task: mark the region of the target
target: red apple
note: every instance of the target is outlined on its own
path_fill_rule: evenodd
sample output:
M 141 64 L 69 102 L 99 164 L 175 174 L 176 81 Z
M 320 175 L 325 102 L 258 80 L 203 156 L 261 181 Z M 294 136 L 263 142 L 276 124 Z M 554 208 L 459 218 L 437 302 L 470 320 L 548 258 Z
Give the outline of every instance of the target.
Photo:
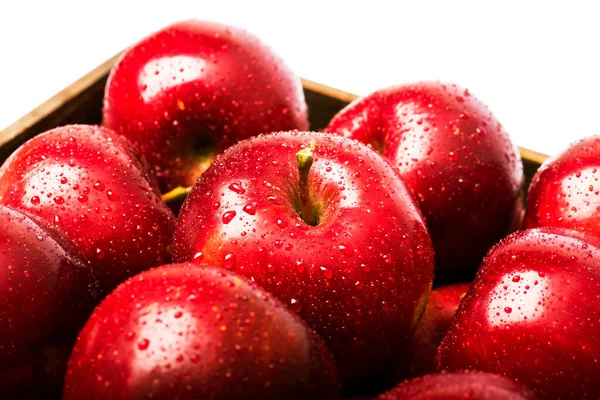
M 454 320 L 439 349 L 439 365 L 447 370 L 472 369 L 502 374 L 528 386 L 544 399 L 600 399 L 600 307 L 600 240 L 585 237 L 577 232 L 554 228 L 542 228 L 518 232 L 508 237 L 493 248 L 484 260 L 475 280 L 461 303 Z
M 455 282 L 460 275 L 471 277 L 489 248 L 506 235 L 520 226 L 523 210 L 522 200 L 524 178 L 520 155 L 507 134 L 488 108 L 466 90 L 457 86 L 436 82 L 423 82 L 410 85 L 390 87 L 353 102 L 333 118 L 326 130 L 370 144 L 397 168 L 415 195 L 426 219 L 435 249 L 436 277 Z
M 175 219 L 172 213 L 162 202 L 155 181 L 146 169 L 134 147 L 124 138 L 105 128 L 81 125 L 73 125 L 54 129 L 37 136 L 27 142 L 11 155 L 0 170 L 0 203 L 28 213 L 52 229 L 63 232 L 82 252 L 105 291 L 112 289 L 119 283 L 138 272 L 169 261 L 170 257 L 169 250 Z
M 423 375 L 433 373 L 437 371 L 437 364 L 436 359 L 437 353 L 437 349 L 450 326 L 462 298 L 469 288 L 469 284 L 465 283 L 459 283 L 435 288 L 430 295 L 423 315 L 419 323 L 411 340 L 409 357 L 402 360 L 398 375 L 402 378 L 422 376 Z
M 526 222 L 526 227 L 531 228 L 543 226 L 555 226 L 577 230 L 589 235 L 600 236 L 600 184 L 598 180 L 600 176 L 600 136 L 582 139 L 573 144 L 559 155 L 549 159 L 538 169 L 529 188 L 527 203 Z
M 252 279 L 279 298 L 316 330 L 332 350 L 344 383 L 362 385 L 384 375 L 404 353 L 406 344 L 423 311 L 432 281 L 433 255 L 430 239 L 423 219 L 409 190 L 393 168 L 376 153 L 358 142 L 337 136 L 311 132 L 282 132 L 249 139 L 226 150 L 196 183 L 182 208 L 174 237 L 173 256 L 175 260 L 219 265 Z
M 70 359 L 64 387 L 64 399 L 205 399 L 337 399 L 340 394 L 334 363 L 329 352 L 317 335 L 306 327 L 302 321 L 260 287 L 225 270 L 181 264 L 156 268 L 129 279 L 108 296 L 94 312 L 80 334 Z
M 0 204 L 0 294 L 0 384 L 4 390 L 17 387 L 30 380 L 31 364 L 46 340 L 63 319 L 63 314 L 69 314 L 76 306 L 70 302 L 73 286 L 85 286 L 90 284 L 89 275 L 75 248 L 66 240 L 44 229 L 31 219 L 24 215 Z
M 238 141 L 265 132 L 294 129 L 308 130 L 307 109 L 300 79 L 292 73 L 279 56 L 252 34 L 237 28 L 210 22 L 189 20 L 171 25 L 149 36 L 126 51 L 113 68 L 106 87 L 103 114 L 103 124 L 126 136 L 137 144 L 155 170 L 162 190 L 167 191 L 179 185 L 186 187 L 192 186 L 197 178 L 210 164 L 214 156 Z
M 532 400 L 536 398 L 530 390 L 517 383 L 499 375 L 481 372 L 469 371 L 462 371 L 458 372 L 428 375 L 405 382 L 377 398 L 377 400 L 460 400 L 464 399 L 479 400 Z

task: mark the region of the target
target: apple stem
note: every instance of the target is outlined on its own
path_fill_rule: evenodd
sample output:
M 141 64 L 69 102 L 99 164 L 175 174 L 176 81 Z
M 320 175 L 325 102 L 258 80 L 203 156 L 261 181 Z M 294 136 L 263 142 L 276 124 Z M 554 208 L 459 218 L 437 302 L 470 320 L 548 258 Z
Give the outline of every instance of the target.
M 308 178 L 310 170 L 314 160 L 311 146 L 303 149 L 296 153 L 296 158 L 299 174 L 300 204 L 300 213 L 301 217 L 308 225 L 315 226 L 317 223 L 313 208 L 309 189 Z

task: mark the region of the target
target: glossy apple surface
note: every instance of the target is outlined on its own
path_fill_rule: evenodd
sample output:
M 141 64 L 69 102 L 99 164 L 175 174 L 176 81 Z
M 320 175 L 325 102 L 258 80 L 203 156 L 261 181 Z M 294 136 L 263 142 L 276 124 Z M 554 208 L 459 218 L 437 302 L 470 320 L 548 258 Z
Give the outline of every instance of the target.
M 423 310 L 432 281 L 433 257 L 431 243 L 424 221 L 410 192 L 395 170 L 376 153 L 360 143 L 339 136 L 310 132 L 282 132 L 249 139 L 226 150 L 196 183 L 181 210 L 173 244 L 173 260 L 219 265 L 252 279 L 280 299 L 320 334 L 334 354 L 343 381 L 347 384 L 371 383 L 384 374 L 405 351 L 406 343 Z M 301 187 L 296 154 L 311 147 L 315 148 L 306 183 L 316 223 L 311 226 L 301 215 Z
M 28 217 L 7 207 L 0 205 L 0 375 L 0 383 L 4 389 L 14 388 L 30 378 L 30 364 L 53 330 L 61 323 L 63 314 L 67 314 L 74 305 L 67 302 L 71 297 L 71 287 L 79 285 L 85 286 L 90 284 L 86 268 L 72 245 L 44 229 Z
M 523 210 L 522 200 L 524 178 L 520 155 L 507 134 L 488 108 L 466 90 L 454 85 L 437 82 L 423 82 L 410 85 L 390 87 L 357 100 L 336 115 L 325 130 L 352 138 L 371 145 L 396 167 L 414 193 L 427 222 L 434 246 L 436 259 L 436 278 L 455 282 L 460 275 L 471 278 L 490 246 L 520 226 Z
M 178 186 L 191 187 L 196 179 L 210 164 L 214 156 L 238 141 L 262 133 L 294 129 L 308 130 L 307 109 L 300 80 L 272 50 L 253 35 L 241 29 L 211 22 L 190 20 L 171 25 L 147 37 L 126 51 L 113 68 L 106 87 L 103 114 L 103 124 L 126 136 L 137 144 L 155 170 L 162 190 L 166 191 Z
M 192 265 L 168 265 L 144 272 L 122 284 L 102 302 L 92 315 L 81 332 L 69 361 L 64 390 L 64 399 L 205 399 L 335 399 L 339 397 L 339 388 L 333 360 L 321 339 L 297 317 L 260 287 L 225 270 L 209 267 L 203 268 Z
M 439 349 L 439 365 L 446 369 L 473 369 L 503 374 L 526 385 L 544 399 L 591 399 L 600 397 L 600 327 L 598 317 L 600 313 L 600 240 L 587 238 L 577 232 L 554 228 L 542 228 L 518 232 L 503 240 L 490 251 L 458 310 L 454 320 Z
M 573 144 L 557 156 L 549 159 L 539 168 L 534 177 L 528 191 L 527 208 L 525 224 L 529 228 L 544 226 L 554 226 L 577 230 L 586 234 L 600 237 L 600 136 L 583 139 Z
M 436 355 L 437 357 L 437 349 L 447 331 L 452 323 L 454 316 L 462 298 L 469 288 L 469 283 L 459 283 L 450 285 L 442 286 L 433 289 L 429 297 L 425 310 L 412 338 L 410 345 L 410 351 L 408 359 L 401 360 L 401 365 L 399 369 L 399 376 L 403 378 L 420 376 L 436 372 L 437 368 Z
M 169 247 L 175 223 L 174 215 L 162 202 L 155 181 L 146 169 L 134 147 L 125 139 L 105 128 L 82 125 L 74 125 L 57 128 L 39 135 L 22 145 L 0 168 L 0 203 L 27 212 L 52 229 L 62 232 L 81 250 L 105 293 L 136 272 L 170 261 Z
M 405 382 L 388 392 L 378 397 L 377 400 L 460 400 L 464 399 L 479 400 L 535 400 L 535 396 L 529 389 L 511 380 L 501 376 L 489 373 L 470 371 L 461 371 L 452 373 L 444 373 L 428 375 Z

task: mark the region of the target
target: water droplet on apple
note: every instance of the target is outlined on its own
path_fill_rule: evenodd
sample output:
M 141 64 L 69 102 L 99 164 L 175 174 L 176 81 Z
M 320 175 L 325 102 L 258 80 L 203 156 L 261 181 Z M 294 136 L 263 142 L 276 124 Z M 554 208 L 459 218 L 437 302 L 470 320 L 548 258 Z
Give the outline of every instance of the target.
M 223 267 L 230 269 L 232 269 L 235 265 L 236 261 L 236 257 L 234 253 L 226 253 L 223 259 Z
M 119 195 L 110 190 L 107 191 L 107 196 L 110 201 L 118 201 L 120 199 Z
M 137 345 L 139 350 L 146 350 L 149 346 L 149 340 L 144 338 L 139 341 Z
M 232 210 L 225 212 L 222 216 L 222 221 L 225 225 L 226 224 L 230 223 L 232 219 L 236 216 L 236 212 L 233 210 Z
M 255 215 L 256 211 L 256 205 L 253 203 L 249 203 L 243 207 L 243 211 L 250 215 Z
M 295 313 L 300 313 L 302 310 L 302 306 L 299 300 L 292 298 L 290 301 L 290 309 Z
M 346 243 L 342 243 L 338 245 L 338 248 L 342 254 L 348 257 L 349 257 L 353 256 L 354 252 L 353 248 L 348 244 Z
M 230 190 L 240 195 L 245 193 L 246 191 L 242 186 L 240 182 L 235 182 L 228 186 Z
M 333 276 L 333 271 L 329 268 L 325 266 L 320 266 L 320 270 L 323 276 L 327 279 L 331 279 Z
M 93 188 L 99 191 L 103 191 L 105 189 L 105 185 L 102 182 L 98 181 L 93 186 Z
M 38 205 L 40 202 L 40 198 L 37 196 L 33 196 L 32 198 L 31 196 L 30 202 L 34 205 Z

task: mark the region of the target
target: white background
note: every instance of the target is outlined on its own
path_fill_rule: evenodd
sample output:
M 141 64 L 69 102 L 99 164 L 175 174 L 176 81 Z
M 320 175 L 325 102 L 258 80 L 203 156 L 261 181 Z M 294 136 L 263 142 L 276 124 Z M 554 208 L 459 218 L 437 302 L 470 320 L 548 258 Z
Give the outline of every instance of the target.
M 366 1 L 206 1 L 162 1 L 155 4 L 149 1 L 51 1 L 37 2 L 0 0 L 0 130 L 120 50 L 146 35 L 176 20 L 194 17 L 234 24 L 253 32 L 273 47 L 300 76 L 359 94 L 365 94 L 388 85 L 421 80 L 440 79 L 466 87 L 490 107 L 518 144 L 545 153 L 555 153 L 576 138 L 600 133 L 600 14 L 593 3 L 562 2 L 556 3 L 525 1 L 478 2 Z

